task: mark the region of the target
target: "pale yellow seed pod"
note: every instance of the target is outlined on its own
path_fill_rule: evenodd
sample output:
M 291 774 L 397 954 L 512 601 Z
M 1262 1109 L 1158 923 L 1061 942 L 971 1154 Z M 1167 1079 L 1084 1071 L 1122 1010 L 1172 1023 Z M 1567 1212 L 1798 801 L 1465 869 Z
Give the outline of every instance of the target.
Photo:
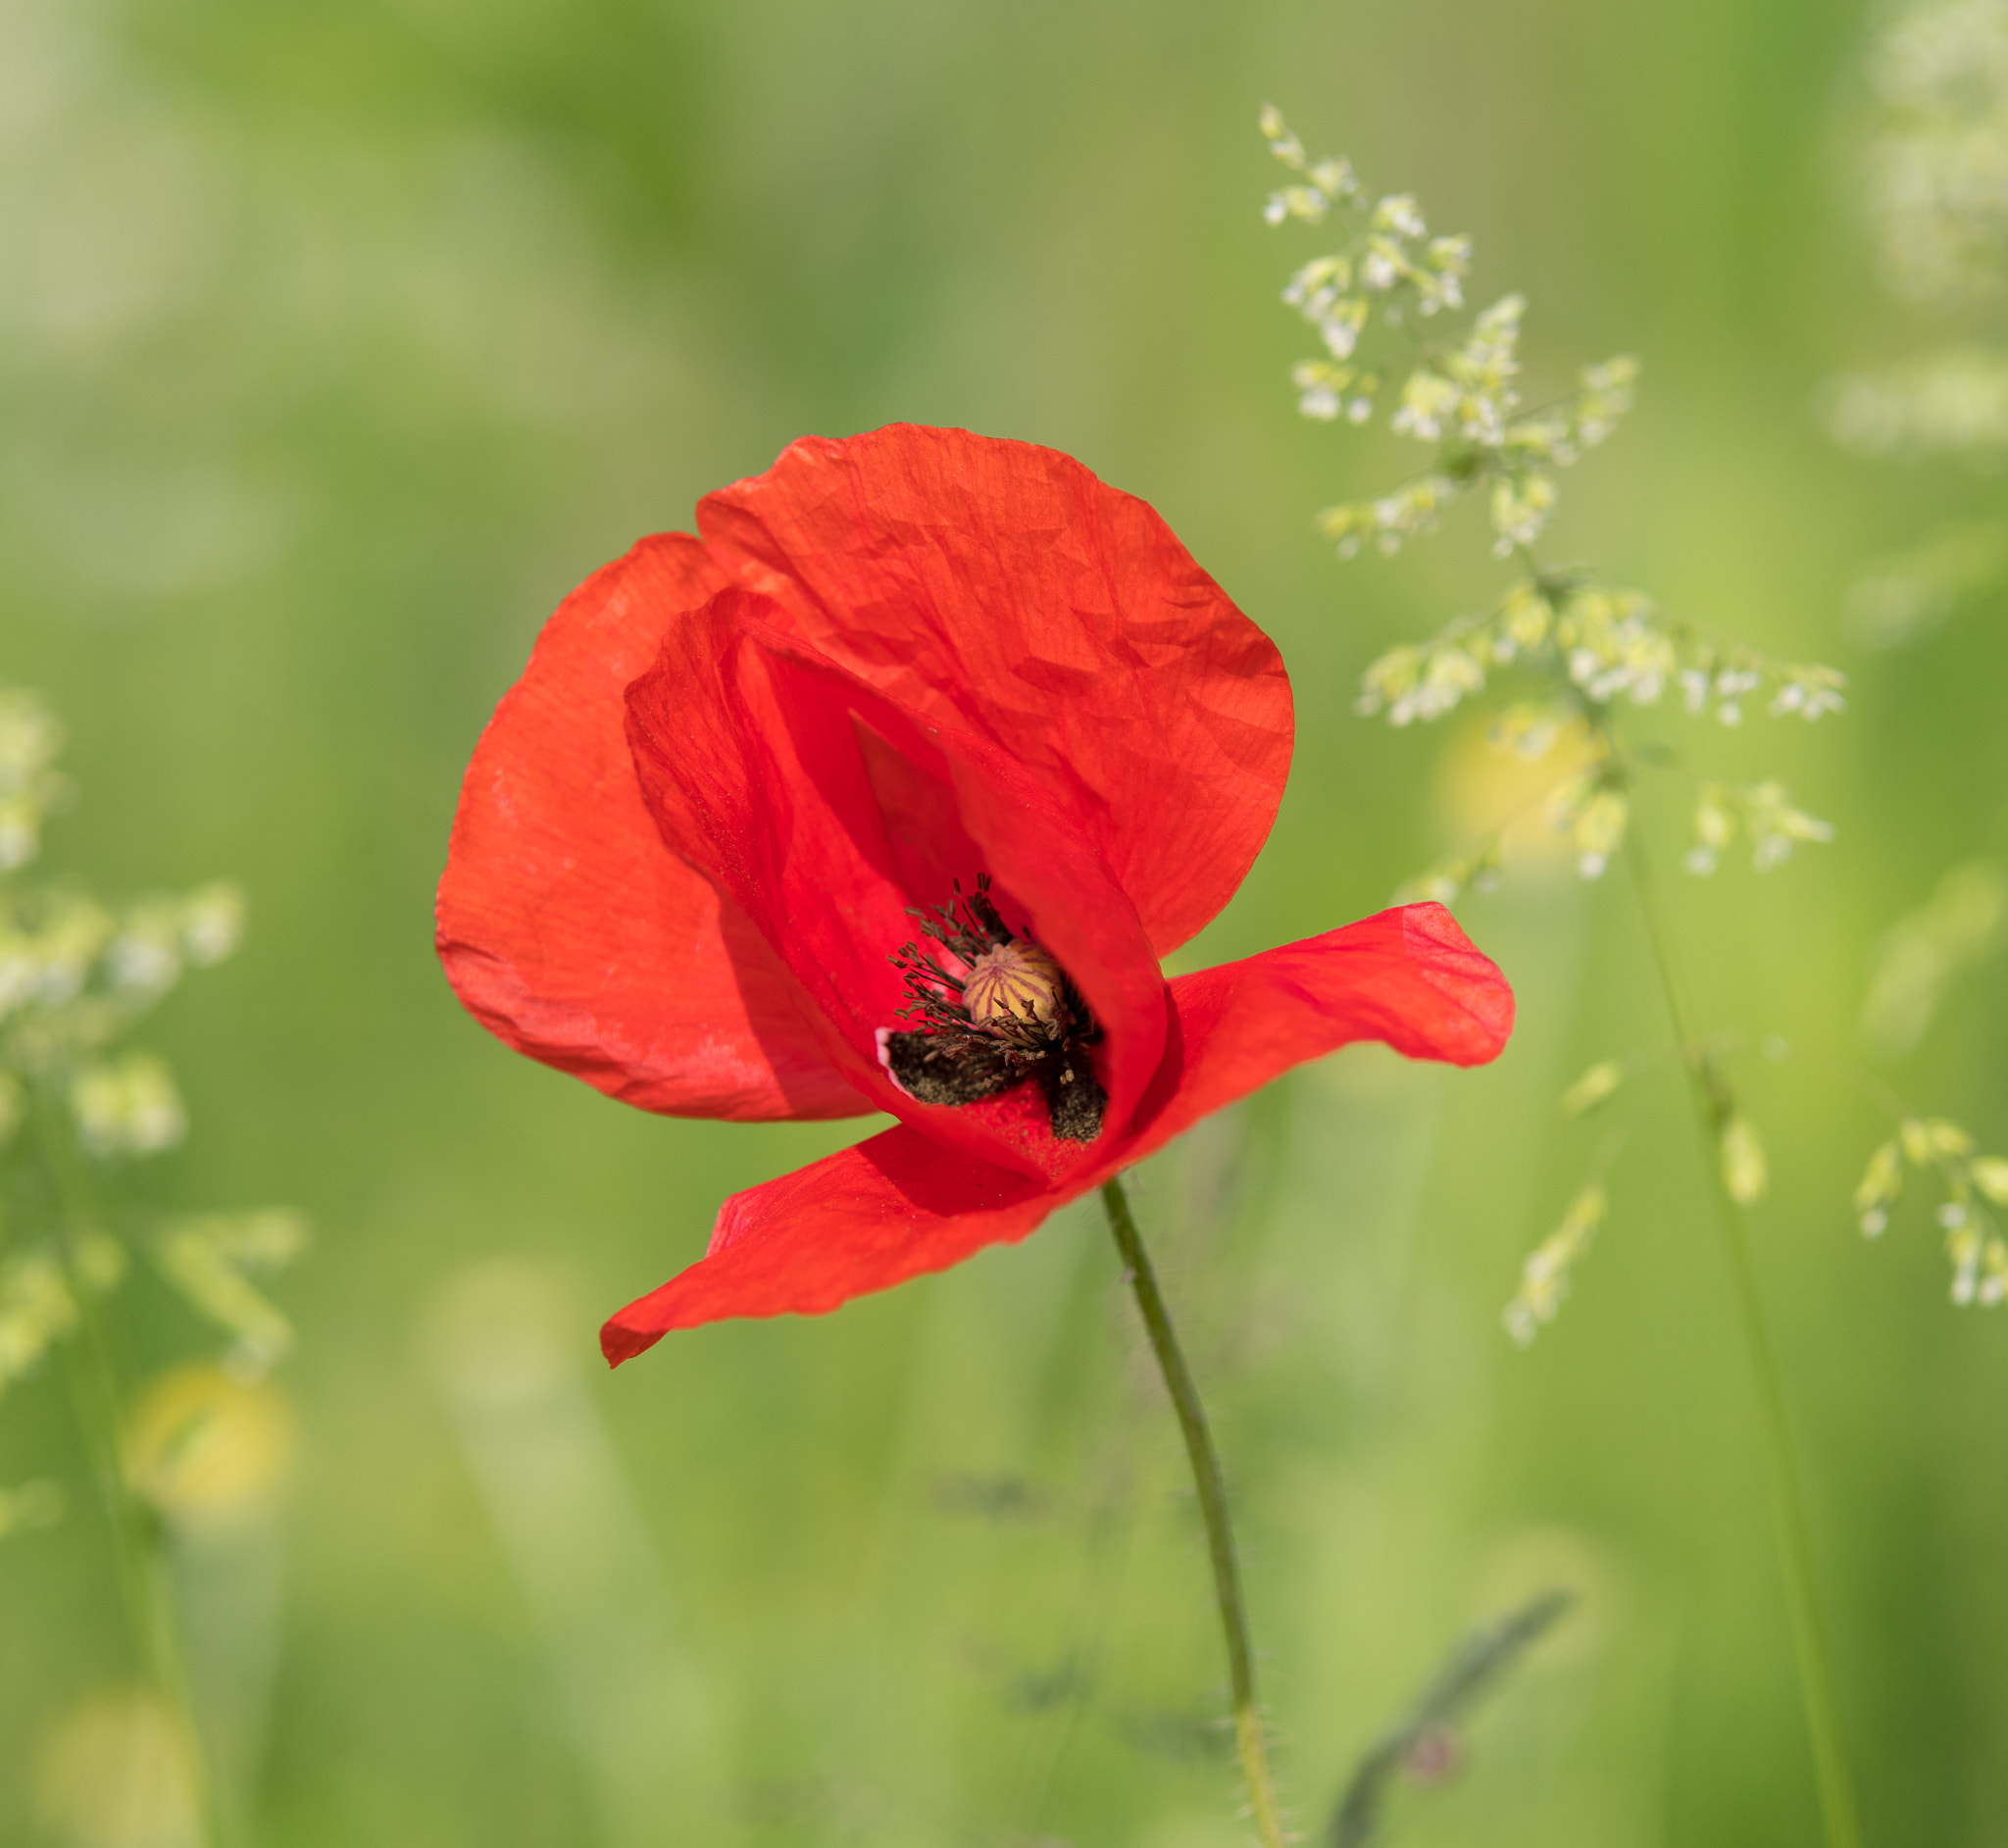
M 1508 1333 L 1518 1345 L 1527 1346 L 1535 1338 L 1540 1325 L 1553 1320 L 1569 1290 L 1571 1268 L 1587 1250 L 1603 1219 L 1607 1202 L 1602 1185 L 1592 1182 L 1585 1185 L 1572 1201 L 1557 1229 L 1524 1260 L 1520 1289 L 1501 1316 Z
M 1732 1118 L 1722 1130 L 1721 1155 L 1723 1180 L 1731 1198 L 1740 1205 L 1751 1205 L 1762 1199 L 1768 1189 L 1768 1164 L 1760 1138 L 1750 1121 L 1739 1114 Z
M 1897 1141 L 1891 1140 L 1881 1145 L 1872 1156 L 1862 1178 L 1854 1191 L 1852 1204 L 1864 1234 L 1871 1237 L 1879 1236 L 1886 1227 L 1889 1207 L 1900 1194 L 1902 1182 L 1902 1154 Z
M 1979 1274 L 1983 1248 L 1983 1236 L 1979 1229 L 1967 1224 L 1947 1228 L 1946 1249 L 1954 1274 L 1951 1288 L 1951 1300 L 1958 1306 L 1970 1306 L 1979 1294 Z
M 1572 1201 L 1559 1229 L 1561 1234 L 1573 1240 L 1577 1252 L 1586 1247 L 1589 1238 L 1601 1224 L 1606 1211 L 1607 1201 L 1604 1188 L 1595 1182 L 1584 1186 Z
M 1945 1120 L 1931 1120 L 1923 1125 L 1932 1150 L 1934 1155 L 1957 1157 L 1969 1154 L 1974 1146 L 1971 1134 L 1958 1124 Z
M 1987 1240 L 1983 1256 L 1983 1272 L 1978 1287 L 1978 1299 L 1983 1306 L 1995 1307 L 2008 1298 L 2008 1248 L 1998 1236 Z
M 1974 1185 L 1990 1200 L 1997 1204 L 2008 1205 L 2008 1161 L 1998 1156 L 1985 1156 L 1973 1159 L 1968 1171 Z
M 1614 790 L 1605 789 L 1594 795 L 1578 821 L 1576 828 L 1576 844 L 1582 853 L 1608 856 L 1622 843 L 1630 818 L 1630 803 L 1624 795 Z
M 1533 585 L 1523 583 L 1510 592 L 1502 608 L 1504 632 L 1522 649 L 1532 649 L 1546 639 L 1552 623 L 1552 612 L 1546 600 Z
M 1695 836 L 1698 844 L 1714 852 L 1720 853 L 1730 842 L 1733 829 L 1732 817 L 1727 805 L 1726 793 L 1720 784 L 1705 785 L 1698 800 L 1694 818 Z
M 1579 1117 L 1602 1104 L 1620 1087 L 1624 1077 L 1624 1067 L 1617 1060 L 1606 1060 L 1590 1067 L 1565 1092 L 1559 1102 L 1560 1113 L 1569 1117 Z

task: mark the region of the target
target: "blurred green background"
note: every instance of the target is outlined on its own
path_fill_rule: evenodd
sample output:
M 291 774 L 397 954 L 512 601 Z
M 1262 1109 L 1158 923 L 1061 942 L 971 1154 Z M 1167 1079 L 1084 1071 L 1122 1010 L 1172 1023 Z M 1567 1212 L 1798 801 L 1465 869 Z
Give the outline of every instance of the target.
M 236 877 L 253 903 L 244 953 L 182 988 L 151 1026 L 191 1103 L 191 1138 L 131 1183 L 165 1205 L 303 1208 L 318 1247 L 278 1288 L 301 1338 L 280 1378 L 299 1422 L 290 1485 L 262 1520 L 178 1544 L 194 1669 L 245 1841 L 286 1848 L 684 1843 L 1227 1848 L 1241 1837 L 1197 1521 L 1102 1227 L 1078 1207 L 1024 1244 L 827 1318 L 682 1333 L 613 1377 L 597 1368 L 597 1320 L 699 1254 L 720 1197 L 851 1138 L 855 1125 L 751 1128 L 648 1119 L 504 1051 L 458 1010 L 431 958 L 429 907 L 463 765 L 546 613 L 587 572 L 802 435 L 918 420 L 1050 443 L 1149 501 L 1286 653 L 1301 708 L 1294 781 L 1265 859 L 1193 955 L 1230 958 L 1363 915 L 1454 839 L 1438 737 L 1352 720 L 1355 676 L 1377 651 L 1495 594 L 1474 522 L 1394 561 L 1333 562 L 1310 516 L 1395 472 L 1380 440 L 1299 422 L 1286 374 L 1312 342 L 1276 294 L 1316 235 L 1266 230 L 1260 103 L 1479 243 L 1474 300 L 1526 288 L 1533 385 L 1619 349 L 1646 362 L 1639 411 L 1565 486 L 1555 544 L 1713 631 L 1850 670 L 1846 718 L 1699 740 L 1729 775 L 1780 774 L 1840 836 L 1760 880 L 1741 865 L 1674 891 L 1707 1023 L 1787 1037 L 1798 1056 L 1746 1073 L 1776 1171 L 1759 1254 L 1806 1452 L 1845 1712 L 1872 1842 L 1980 1845 L 2008 1839 L 2008 1324 L 1948 1305 L 1936 1231 L 1918 1206 L 1864 1247 L 1846 1198 L 1882 1123 L 1821 1060 L 1852 1063 L 1871 949 L 1955 860 L 2004 848 L 1999 597 L 1903 652 L 1864 654 L 1838 617 L 1862 557 L 1997 501 L 1999 485 L 1949 467 L 1863 466 L 1826 445 L 1810 409 L 1823 376 L 1922 337 L 1875 288 L 1849 164 L 1866 18 L 1816 0 L 1391 6 L 582 0 L 0 0 L 0 675 L 57 703 L 83 796 L 44 856 L 118 891 Z M 1612 1220 L 1560 1321 L 1521 1354 L 1497 1318 L 1601 1133 L 1555 1122 L 1553 1095 L 1590 1060 L 1666 1039 L 1628 893 L 1536 870 L 1461 912 L 1520 990 L 1522 1028 L 1495 1069 L 1451 1075 L 1361 1049 L 1296 1074 L 1157 1162 L 1136 1185 L 1229 1457 L 1288 1797 L 1316 1828 L 1355 1758 L 1468 1624 L 1559 1582 L 1579 1607 L 1475 1724 L 1459 1776 L 1395 1795 L 1389 1840 L 1555 1847 L 1811 1842 L 1816 1823 L 1751 1403 L 1692 1131 L 1671 1072 L 1651 1087 L 1612 1182 Z M 132 1666 L 67 1403 L 53 1374 L 0 1403 L 0 1478 L 68 1482 L 70 1518 L 0 1543 L 0 1840 L 173 1848 L 172 1825 L 64 1808 L 61 1742 Z M 2002 974 L 1974 974 L 1889 1081 L 1998 1146 L 2008 1132 Z M 119 1335 L 139 1375 L 210 1340 L 164 1297 L 137 1293 Z

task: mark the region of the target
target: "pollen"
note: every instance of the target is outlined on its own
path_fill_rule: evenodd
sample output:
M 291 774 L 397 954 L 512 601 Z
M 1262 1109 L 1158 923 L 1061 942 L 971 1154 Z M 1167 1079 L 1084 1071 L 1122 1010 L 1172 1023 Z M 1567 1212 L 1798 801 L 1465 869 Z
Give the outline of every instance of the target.
M 1050 1025 L 1065 1015 L 1063 971 L 1046 952 L 1025 941 L 1015 940 L 987 950 L 976 958 L 963 982 L 963 1000 L 973 1022 L 983 1023 L 1008 1019 Z

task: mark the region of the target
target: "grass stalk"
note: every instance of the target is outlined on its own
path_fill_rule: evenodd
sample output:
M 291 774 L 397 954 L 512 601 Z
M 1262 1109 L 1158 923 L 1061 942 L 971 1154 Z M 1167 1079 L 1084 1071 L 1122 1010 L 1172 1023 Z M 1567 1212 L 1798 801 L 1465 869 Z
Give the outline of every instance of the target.
M 1627 831 L 1627 857 L 1674 1030 L 1689 1079 L 1720 1231 L 1758 1401 L 1801 1693 L 1827 1848 L 1860 1848 L 1861 1834 L 1839 1719 L 1815 1570 L 1801 1466 L 1791 1426 L 1780 1363 L 1763 1305 L 1746 1215 L 1728 1187 L 1721 1158 L 1722 1136 L 1734 1113 L 1733 1093 L 1698 1033 L 1646 854 L 1634 829 Z
M 38 1099 L 36 1125 L 41 1151 L 56 1184 L 63 1217 L 71 1286 L 79 1324 L 66 1359 L 72 1401 L 112 1535 L 123 1601 L 135 1652 L 181 1738 L 198 1848 L 223 1848 L 205 1751 L 196 1720 L 163 1559 L 159 1519 L 132 1491 L 122 1452 L 122 1415 L 117 1374 L 84 1255 L 92 1238 L 103 1231 L 94 1197 L 60 1105 L 45 1096 Z

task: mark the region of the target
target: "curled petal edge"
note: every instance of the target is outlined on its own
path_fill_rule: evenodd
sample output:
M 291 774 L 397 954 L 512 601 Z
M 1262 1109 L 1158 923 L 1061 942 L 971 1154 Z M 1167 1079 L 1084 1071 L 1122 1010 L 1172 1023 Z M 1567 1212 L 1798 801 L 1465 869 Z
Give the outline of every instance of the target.
M 1173 1031 L 1164 1061 L 1128 1133 L 1114 1138 L 1104 1159 L 1074 1174 L 1058 1188 L 968 1158 L 901 1125 L 726 1201 L 705 1258 L 617 1314 L 602 1329 L 602 1348 L 611 1365 L 630 1359 L 673 1330 L 728 1318 L 828 1313 L 845 1301 L 955 1264 L 989 1244 L 1021 1240 L 1054 1211 L 1155 1150 L 1205 1115 L 1256 1089 L 1286 1069 L 1361 1039 L 1380 1040 L 1406 1056 L 1473 1067 L 1498 1055 L 1511 1031 L 1514 1003 L 1507 981 L 1439 905 L 1393 909 L 1347 927 L 1171 981 Z

